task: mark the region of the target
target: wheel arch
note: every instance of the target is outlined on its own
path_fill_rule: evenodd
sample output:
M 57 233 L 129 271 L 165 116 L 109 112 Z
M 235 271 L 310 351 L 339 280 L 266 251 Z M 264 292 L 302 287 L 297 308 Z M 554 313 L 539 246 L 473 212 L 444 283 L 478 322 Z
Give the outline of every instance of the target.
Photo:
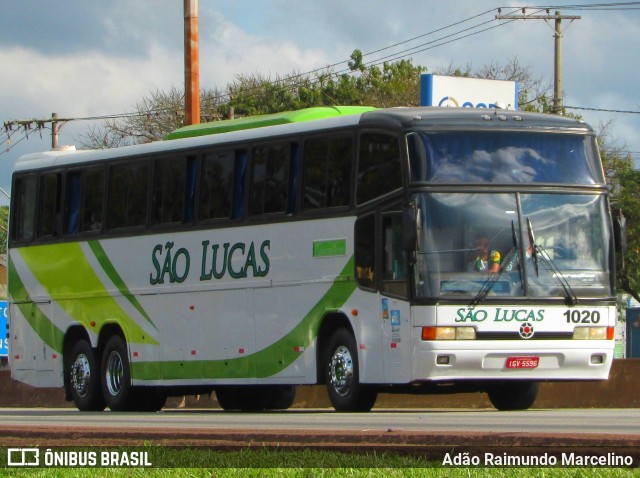
M 76 343 L 81 340 L 85 340 L 87 342 L 93 347 L 90 336 L 85 327 L 79 324 L 71 326 L 66 332 L 63 339 L 62 349 L 63 365 L 63 384 L 65 392 L 65 401 L 72 401 L 70 378 L 66 372 L 69 364 L 68 361 L 73 348 Z
M 335 331 L 341 328 L 347 329 L 355 337 L 354 329 L 346 314 L 339 312 L 330 312 L 323 317 L 318 331 L 316 343 L 316 362 L 317 384 L 326 384 L 326 378 L 324 375 L 324 356 L 330 340 Z

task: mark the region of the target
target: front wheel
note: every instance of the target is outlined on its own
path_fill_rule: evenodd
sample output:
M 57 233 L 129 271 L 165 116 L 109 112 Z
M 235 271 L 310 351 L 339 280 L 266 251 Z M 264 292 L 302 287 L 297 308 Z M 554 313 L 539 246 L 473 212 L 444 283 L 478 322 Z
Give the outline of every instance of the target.
M 107 342 L 102 355 L 102 387 L 105 401 L 111 410 L 116 411 L 130 411 L 134 409 L 135 403 L 135 397 L 134 390 L 131 384 L 130 371 L 126 343 L 122 337 L 114 335 Z
M 77 408 L 81 411 L 102 411 L 106 407 L 101 387 L 100 375 L 95 354 L 90 344 L 84 340 L 79 340 L 72 349 L 69 359 L 65 361 L 65 372 L 73 401 Z
M 540 386 L 539 382 L 523 381 L 504 381 L 491 385 L 487 391 L 489 399 L 495 408 L 502 411 L 523 410 L 529 409 L 536 400 Z
M 356 343 L 352 333 L 345 329 L 339 329 L 331 336 L 324 363 L 325 375 L 329 398 L 336 411 L 343 412 L 366 412 L 371 410 L 377 398 L 377 389 L 373 386 L 361 384 L 359 380 L 359 367 Z

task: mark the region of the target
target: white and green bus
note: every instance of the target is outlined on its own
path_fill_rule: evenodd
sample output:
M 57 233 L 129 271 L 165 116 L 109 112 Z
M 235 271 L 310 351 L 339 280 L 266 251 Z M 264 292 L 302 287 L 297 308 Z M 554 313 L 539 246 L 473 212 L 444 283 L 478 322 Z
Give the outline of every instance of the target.
M 293 404 L 296 386 L 324 384 L 337 411 L 369 411 L 380 393 L 427 393 L 486 392 L 497 409 L 526 409 L 533 404 L 542 381 L 607 380 L 613 356 L 615 323 L 614 238 L 606 185 L 593 131 L 582 122 L 562 117 L 489 109 L 329 107 L 191 126 L 172 133 L 165 141 L 101 151 L 52 151 L 19 158 L 13 173 L 9 248 L 10 350 L 12 378 L 37 387 L 61 387 L 80 410 L 159 410 L 169 396 L 213 392 L 223 409 L 250 410 L 286 409 Z M 477 239 L 489 242 L 491 267 L 479 268 Z

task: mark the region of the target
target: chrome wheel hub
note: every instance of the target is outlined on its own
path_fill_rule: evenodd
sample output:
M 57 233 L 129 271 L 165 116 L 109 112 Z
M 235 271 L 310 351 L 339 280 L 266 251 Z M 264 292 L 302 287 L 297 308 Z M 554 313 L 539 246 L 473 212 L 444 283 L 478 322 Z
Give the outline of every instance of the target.
M 77 395 L 84 398 L 89 393 L 91 377 L 91 370 L 88 357 L 84 354 L 79 354 L 75 359 L 71 367 L 71 374 L 70 379 L 72 388 L 76 391 Z
M 120 354 L 114 351 L 110 353 L 107 360 L 105 374 L 107 390 L 111 396 L 117 396 L 121 391 L 124 372 L 123 363 Z
M 354 369 L 352 357 L 348 349 L 344 346 L 340 346 L 335 351 L 331 359 L 330 366 L 329 378 L 332 386 L 339 395 L 344 396 L 348 394 L 352 386 Z

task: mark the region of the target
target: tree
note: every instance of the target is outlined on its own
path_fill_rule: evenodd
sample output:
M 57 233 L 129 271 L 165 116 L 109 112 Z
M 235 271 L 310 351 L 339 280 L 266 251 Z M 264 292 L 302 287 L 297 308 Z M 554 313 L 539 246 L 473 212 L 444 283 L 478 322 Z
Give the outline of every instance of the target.
M 631 295 L 636 300 L 640 302 L 640 171 L 634 168 L 633 161 L 626 146 L 615 146 L 612 137 L 613 122 L 610 121 L 600 126 L 598 135 L 599 145 L 604 171 L 608 183 L 612 189 L 611 203 L 615 220 L 622 214 L 626 221 L 627 233 L 627 250 L 622 254 L 617 254 L 617 287 Z
M 7 254 L 8 225 L 9 211 L 9 206 L 2 206 L 0 209 L 0 254 Z

